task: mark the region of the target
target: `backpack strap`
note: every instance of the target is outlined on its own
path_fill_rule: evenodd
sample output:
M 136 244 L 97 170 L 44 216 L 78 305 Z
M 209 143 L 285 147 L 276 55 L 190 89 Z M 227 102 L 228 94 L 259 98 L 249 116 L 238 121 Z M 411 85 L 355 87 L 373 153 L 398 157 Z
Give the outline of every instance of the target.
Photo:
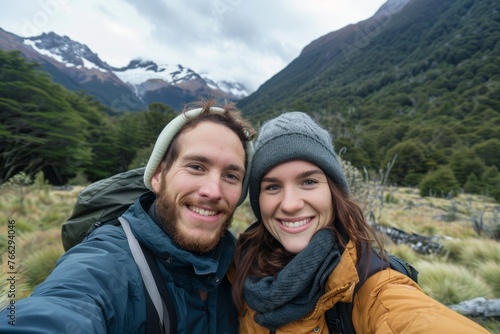
M 139 268 L 147 292 L 146 301 L 151 300 L 158 315 L 159 326 L 154 325 L 156 321 L 151 324 L 151 306 L 147 306 L 148 322 L 148 333 L 152 330 L 153 332 L 168 333 L 176 333 L 176 318 L 175 309 L 169 296 L 165 286 L 162 281 L 160 272 L 154 256 L 146 247 L 141 246 L 131 231 L 129 223 L 124 217 L 120 216 L 119 220 L 127 237 L 128 243 L 135 261 Z
M 352 321 L 352 316 L 353 302 L 347 303 L 340 302 L 333 305 L 335 306 L 325 312 L 327 325 L 331 334 L 341 334 L 356 333 Z M 368 277 L 379 271 L 385 269 L 390 266 L 386 261 L 382 260 L 376 253 L 373 248 L 369 256 L 362 256 L 361 259 L 356 268 L 359 276 L 359 281 L 354 288 L 353 297 L 364 283 Z M 368 266 L 366 265 L 369 260 Z
M 367 279 L 369 277 L 378 272 L 387 268 L 393 269 L 408 276 L 417 283 L 418 281 L 418 271 L 412 266 L 404 260 L 390 253 L 385 253 L 387 259 L 382 259 L 373 248 L 369 256 L 363 257 L 357 266 L 359 280 L 354 289 L 353 295 L 356 294 Z M 327 326 L 331 334 L 345 334 L 356 333 L 352 320 L 353 302 L 347 303 L 339 302 L 332 308 L 325 312 Z M 369 261 L 368 265 L 365 264 Z
M 165 331 L 165 333 L 170 333 L 174 334 L 177 333 L 177 318 L 176 309 L 174 304 L 166 287 L 164 282 L 156 260 L 156 256 L 147 248 L 141 244 L 141 247 L 154 279 L 162 299 L 164 308 L 166 308 L 167 314 L 164 313 L 164 323 L 168 323 L 171 332 Z M 155 323 L 160 322 L 158 317 Z M 153 311 L 152 314 L 156 314 Z M 147 333 L 151 333 L 148 330 Z

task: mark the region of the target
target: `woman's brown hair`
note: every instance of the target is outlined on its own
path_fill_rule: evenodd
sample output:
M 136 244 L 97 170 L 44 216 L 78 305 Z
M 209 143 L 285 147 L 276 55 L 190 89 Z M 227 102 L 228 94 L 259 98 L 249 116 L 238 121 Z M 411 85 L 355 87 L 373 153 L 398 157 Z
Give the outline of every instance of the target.
M 269 276 L 275 276 L 295 255 L 285 250 L 283 246 L 271 235 L 262 222 L 257 222 L 239 236 L 234 257 L 234 262 L 236 269 L 236 275 L 232 290 L 233 300 L 241 315 L 244 311 L 244 300 L 243 291 L 245 279 L 250 276 L 260 277 Z M 370 254 L 372 250 L 372 245 L 374 241 L 379 249 L 383 249 L 382 240 L 378 238 L 374 230 L 366 221 L 360 206 L 350 199 L 348 193 L 335 185 L 332 180 L 328 178 L 329 187 L 332 194 L 332 204 L 334 208 L 334 217 L 331 225 L 325 227 L 333 230 L 342 249 L 346 246 L 350 239 L 354 244 L 358 255 L 357 260 L 358 264 L 363 254 Z

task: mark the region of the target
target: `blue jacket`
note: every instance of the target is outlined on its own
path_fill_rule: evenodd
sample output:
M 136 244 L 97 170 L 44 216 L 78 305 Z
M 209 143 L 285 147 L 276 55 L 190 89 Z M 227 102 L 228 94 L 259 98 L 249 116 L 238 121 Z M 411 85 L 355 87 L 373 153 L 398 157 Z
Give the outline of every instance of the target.
M 146 328 L 146 309 L 145 290 L 139 270 L 133 258 L 125 235 L 121 226 L 105 225 L 98 228 L 84 241 L 71 249 L 60 258 L 55 268 L 46 280 L 34 290 L 30 297 L 16 302 L 16 326 L 7 325 L 8 310 L 4 309 L 0 314 L 0 331 L 31 333 L 144 333 Z M 147 211 L 153 200 L 153 194 L 147 194 L 140 197 L 124 214 L 136 238 L 156 255 L 160 270 L 170 295 L 176 307 L 178 333 L 236 333 L 238 329 L 237 313 L 232 302 L 230 287 L 226 274 L 232 258 L 235 241 L 234 236 L 228 231 L 210 257 L 197 255 L 178 248 L 169 236 L 152 220 Z M 209 291 L 207 301 L 200 300 L 199 289 Z

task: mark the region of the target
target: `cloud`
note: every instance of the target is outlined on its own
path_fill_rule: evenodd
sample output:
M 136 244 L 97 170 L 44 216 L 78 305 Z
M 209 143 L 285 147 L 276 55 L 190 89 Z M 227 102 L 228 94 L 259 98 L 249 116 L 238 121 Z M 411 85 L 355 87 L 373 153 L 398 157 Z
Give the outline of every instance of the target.
M 254 90 L 296 58 L 306 45 L 325 34 L 369 17 L 383 4 L 385 0 L 276 0 L 272 1 L 252 0 L 150 0 L 141 2 L 134 0 L 91 0 L 81 1 L 59 0 L 25 0 L 4 4 L 0 17 L 1 28 L 16 34 L 26 37 L 52 31 L 87 45 L 105 61 L 117 67 L 126 65 L 130 60 L 140 57 L 164 64 L 181 64 L 201 73 L 206 73 L 216 80 L 229 80 L 243 82 L 250 90 Z

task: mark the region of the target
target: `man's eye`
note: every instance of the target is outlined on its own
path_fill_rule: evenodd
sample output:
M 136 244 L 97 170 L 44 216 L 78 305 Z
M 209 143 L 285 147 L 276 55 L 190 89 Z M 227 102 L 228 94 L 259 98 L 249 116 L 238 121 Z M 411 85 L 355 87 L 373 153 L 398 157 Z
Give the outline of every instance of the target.
M 201 171 L 202 170 L 202 166 L 194 164 L 190 165 L 188 165 L 188 168 L 198 171 Z
M 236 181 L 240 180 L 240 177 L 239 176 L 235 174 L 229 174 L 231 173 L 227 174 L 226 173 L 226 178 L 230 179 L 231 180 Z

